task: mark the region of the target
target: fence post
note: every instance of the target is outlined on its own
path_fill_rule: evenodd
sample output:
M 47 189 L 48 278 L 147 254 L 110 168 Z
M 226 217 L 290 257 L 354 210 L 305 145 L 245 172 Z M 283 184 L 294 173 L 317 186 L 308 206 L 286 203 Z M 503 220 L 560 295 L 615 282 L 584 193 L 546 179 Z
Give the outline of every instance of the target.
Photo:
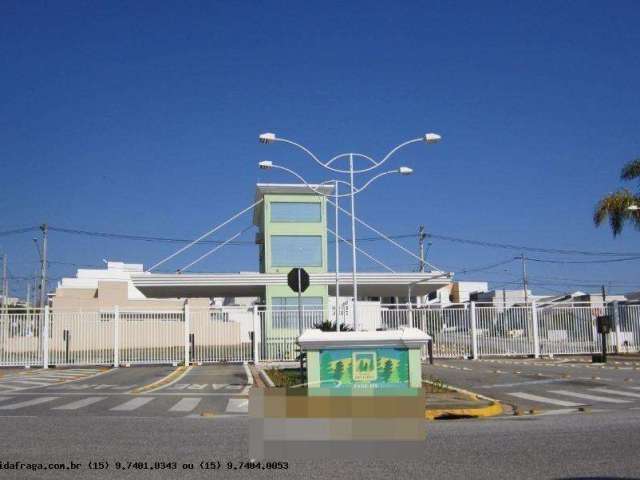
M 621 334 L 620 329 L 619 306 L 619 301 L 614 301 L 612 305 L 613 311 L 613 317 L 615 329 L 616 347 L 616 353 L 621 353 L 622 349 Z
M 50 312 L 49 309 L 49 305 L 45 305 L 44 310 L 44 323 L 42 327 L 42 331 L 43 341 L 42 343 L 43 347 L 43 369 L 48 369 L 49 365 L 49 316 Z
M 253 305 L 253 361 L 256 365 L 260 363 L 259 356 L 259 352 L 258 343 L 261 336 L 260 327 L 260 322 L 258 309 L 258 305 Z
M 119 307 L 115 305 L 114 310 L 114 357 L 113 362 L 114 368 L 119 368 L 120 361 L 119 348 L 120 339 L 119 338 L 120 318 L 120 314 Z
M 476 305 L 475 301 L 470 301 L 470 318 L 472 337 L 472 357 L 474 360 L 478 359 L 478 346 L 477 337 L 476 314 Z
M 409 297 L 409 301 L 407 305 L 408 313 L 408 327 L 410 328 L 414 328 L 414 321 L 412 305 Z
M 189 359 L 190 341 L 189 343 L 190 325 L 190 314 L 189 307 L 188 303 L 185 303 L 184 308 L 184 365 L 188 366 L 190 361 Z
M 539 334 L 537 312 L 537 308 L 535 299 L 533 299 L 531 303 L 532 315 L 532 323 L 534 346 L 534 358 L 539 358 L 540 354 L 540 349 Z

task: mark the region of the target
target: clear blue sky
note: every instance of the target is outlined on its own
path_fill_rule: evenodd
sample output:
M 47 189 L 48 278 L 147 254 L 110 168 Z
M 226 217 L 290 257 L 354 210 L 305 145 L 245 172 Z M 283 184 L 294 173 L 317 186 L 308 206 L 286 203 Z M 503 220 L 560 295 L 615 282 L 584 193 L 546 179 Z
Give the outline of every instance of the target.
M 413 166 L 414 176 L 384 179 L 359 197 L 358 215 L 390 234 L 414 233 L 422 222 L 434 234 L 538 247 L 640 253 L 640 233 L 628 227 L 616 240 L 607 228 L 595 229 L 590 216 L 598 197 L 617 188 L 620 166 L 640 155 L 640 54 L 640 3 L 634 1 L 496 2 L 169 2 L 5 2 L 0 3 L 0 158 L 2 176 L 0 230 L 43 223 L 68 228 L 142 235 L 192 238 L 252 202 L 255 182 L 293 181 L 283 173 L 258 171 L 256 163 L 266 158 L 294 168 L 314 182 L 330 178 L 298 152 L 284 145 L 262 146 L 256 140 L 258 133 L 269 130 L 304 143 L 325 158 L 350 150 L 380 156 L 397 143 L 433 130 L 444 135 L 441 145 L 412 145 L 391 164 Z M 49 258 L 62 263 L 100 264 L 102 258 L 150 264 L 174 251 L 175 245 L 95 238 L 52 232 Z M 528 264 L 533 283 L 547 283 L 546 290 L 534 286 L 537 293 L 574 289 L 597 290 L 579 284 L 613 282 L 611 291 L 640 290 L 639 260 L 605 264 Z M 453 271 L 499 262 L 520 253 L 433 239 L 427 260 Z M 9 255 L 12 276 L 27 277 L 38 267 L 31 233 L 0 237 L 0 249 Z M 232 246 L 197 266 L 196 270 L 219 271 L 257 270 L 256 246 Z M 379 242 L 361 245 L 401 271 L 415 268 L 414 259 Z M 519 263 L 459 277 L 491 281 L 496 287 L 519 280 Z M 605 258 L 529 253 L 536 258 L 577 261 Z M 251 223 L 248 215 L 215 238 L 224 239 Z M 72 266 L 51 264 L 53 278 L 75 272 Z M 174 270 L 197 256 L 202 249 L 166 266 Z M 11 287 L 24 295 L 24 281 L 15 281 Z M 416 239 L 405 239 L 407 247 L 416 248 Z M 363 269 L 374 268 L 362 259 Z

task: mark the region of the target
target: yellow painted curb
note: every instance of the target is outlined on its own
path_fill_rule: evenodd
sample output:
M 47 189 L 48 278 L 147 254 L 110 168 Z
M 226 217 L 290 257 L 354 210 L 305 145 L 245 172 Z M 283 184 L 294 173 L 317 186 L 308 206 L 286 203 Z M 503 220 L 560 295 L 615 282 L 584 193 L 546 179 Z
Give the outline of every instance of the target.
M 433 420 L 439 417 L 444 417 L 448 416 L 457 417 L 455 416 L 464 417 L 488 417 L 500 415 L 504 412 L 501 404 L 496 402 L 484 407 L 472 408 L 462 408 L 440 409 L 425 409 L 425 418 L 429 420 Z
M 425 409 L 425 418 L 429 420 L 433 420 L 439 417 L 489 417 L 503 414 L 503 407 L 501 403 L 495 399 L 484 396 L 471 391 L 449 385 L 442 382 L 436 386 L 443 389 L 457 392 L 465 395 L 474 400 L 483 400 L 491 402 L 488 406 L 473 408 Z M 436 385 L 436 383 L 430 380 L 423 379 L 422 382 L 432 385 Z
M 135 394 L 143 393 L 161 386 L 167 384 L 180 375 L 186 372 L 187 367 L 183 366 L 180 366 L 163 378 L 155 382 L 137 388 L 130 391 L 130 393 Z

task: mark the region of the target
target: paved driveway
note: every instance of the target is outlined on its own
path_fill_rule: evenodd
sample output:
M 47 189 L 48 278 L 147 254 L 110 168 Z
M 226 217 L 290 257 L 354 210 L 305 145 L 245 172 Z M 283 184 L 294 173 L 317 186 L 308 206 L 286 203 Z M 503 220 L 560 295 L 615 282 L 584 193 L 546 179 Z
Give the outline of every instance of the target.
M 174 367 L 159 366 L 124 368 L 107 370 L 83 369 L 42 370 L 19 374 L 10 378 L 4 378 L 0 384 L 0 406 L 0 415 L 31 416 L 123 416 L 161 417 L 166 416 L 209 416 L 246 413 L 249 384 L 247 375 L 243 365 L 209 365 L 192 367 L 181 373 Z
M 640 409 L 640 360 L 619 358 L 611 361 L 605 365 L 593 364 L 585 356 L 549 359 L 482 359 L 474 361 L 470 360 L 436 360 L 433 365 L 423 366 L 423 377 L 440 379 L 446 383 L 486 395 L 524 411 L 531 410 L 537 411 L 558 410 L 565 412 L 579 411 L 586 408 L 611 410 L 616 409 L 629 410 Z

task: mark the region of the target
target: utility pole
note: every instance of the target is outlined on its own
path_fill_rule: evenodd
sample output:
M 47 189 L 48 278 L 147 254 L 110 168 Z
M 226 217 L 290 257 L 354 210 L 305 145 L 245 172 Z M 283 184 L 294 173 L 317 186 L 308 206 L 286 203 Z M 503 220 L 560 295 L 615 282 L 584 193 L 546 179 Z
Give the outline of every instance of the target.
M 40 227 L 43 233 L 43 243 L 41 259 L 41 267 L 40 290 L 40 308 L 44 308 L 46 304 L 47 293 L 47 248 L 48 228 L 48 224 L 44 224 Z
M 7 305 L 8 289 L 7 266 L 7 257 L 6 252 L 3 256 L 3 270 L 2 293 L 3 297 L 2 302 L 2 312 L 6 314 L 7 312 Z
M 34 308 L 38 307 L 37 306 L 38 298 L 38 272 L 36 268 L 33 273 L 32 282 L 33 299 L 32 302 Z
M 601 288 L 601 292 L 603 304 L 603 312 L 605 308 L 606 310 L 606 292 L 605 285 L 602 285 Z
M 426 237 L 425 229 L 423 225 L 420 225 L 419 230 L 418 238 L 419 244 L 419 255 L 420 259 L 419 264 L 419 272 L 425 272 L 424 245 L 424 241 Z
M 526 258 L 523 252 L 521 256 L 522 262 L 522 271 L 523 291 L 524 295 L 525 307 L 528 306 L 528 284 L 526 266 Z

